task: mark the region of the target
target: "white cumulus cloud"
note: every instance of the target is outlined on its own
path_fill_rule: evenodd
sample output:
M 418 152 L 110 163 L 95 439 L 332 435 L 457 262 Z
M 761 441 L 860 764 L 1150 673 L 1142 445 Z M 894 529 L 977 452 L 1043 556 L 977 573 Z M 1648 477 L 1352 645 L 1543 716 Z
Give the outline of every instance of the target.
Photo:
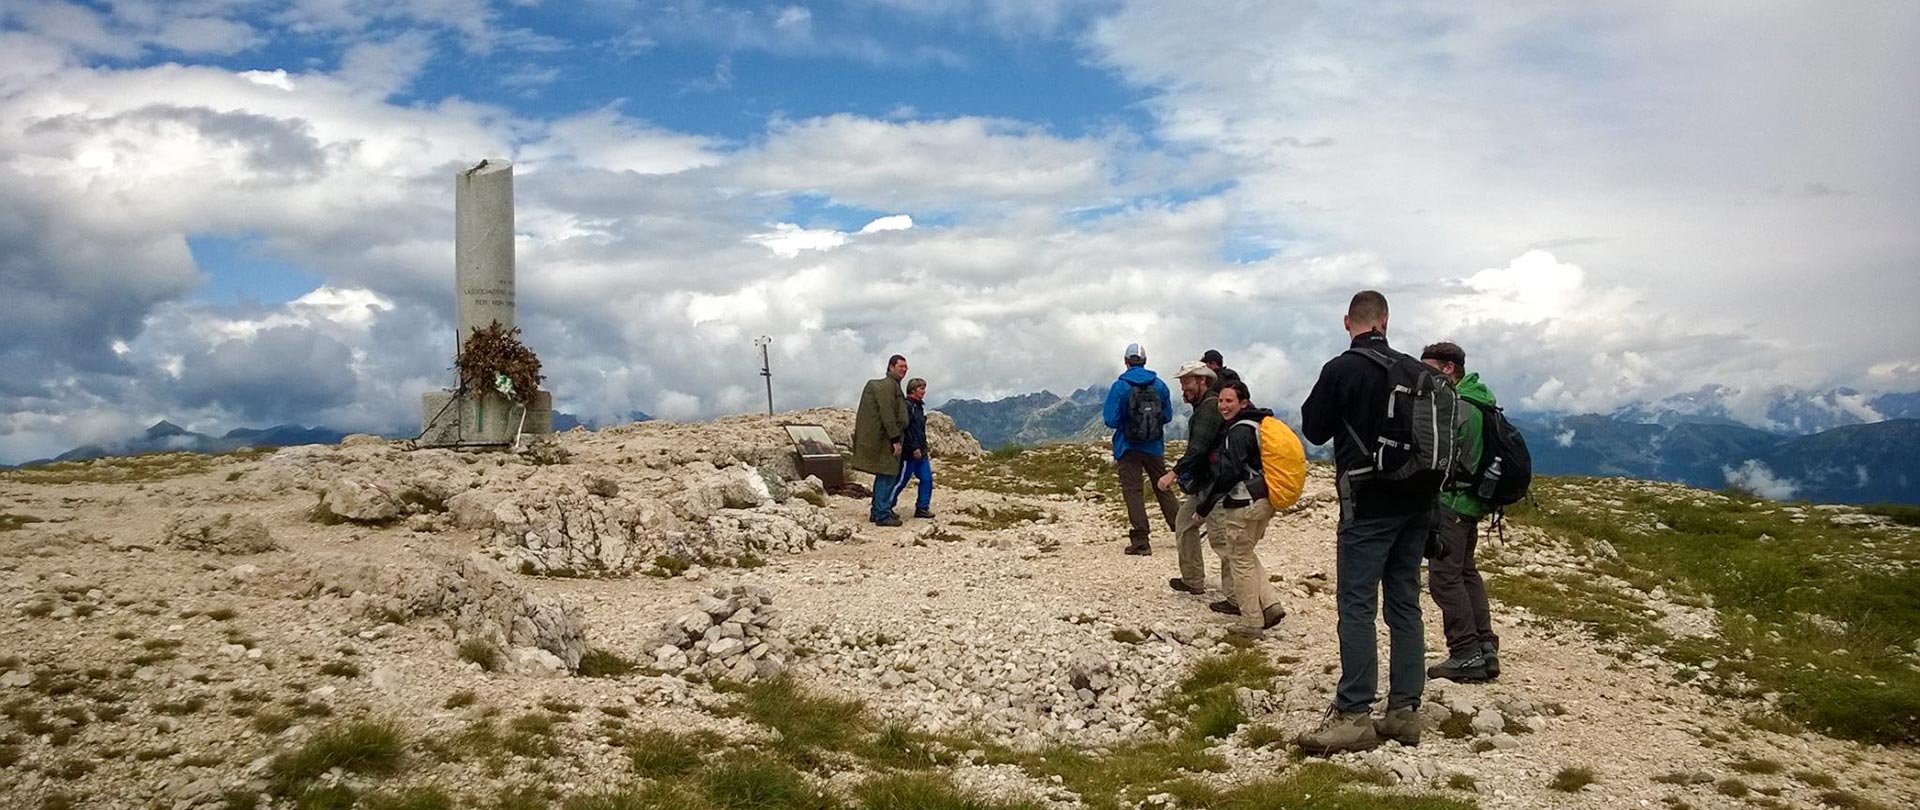
M 1771 500 L 1784 500 L 1792 498 L 1800 488 L 1797 481 L 1779 477 L 1766 465 L 1760 461 L 1749 459 L 1737 467 L 1729 466 L 1721 468 L 1728 485 Z

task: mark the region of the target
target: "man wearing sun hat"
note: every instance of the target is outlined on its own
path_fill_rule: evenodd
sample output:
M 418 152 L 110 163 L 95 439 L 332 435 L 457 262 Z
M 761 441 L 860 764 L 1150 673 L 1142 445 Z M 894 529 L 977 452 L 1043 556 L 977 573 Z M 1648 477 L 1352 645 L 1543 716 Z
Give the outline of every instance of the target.
M 1178 546 L 1180 576 L 1169 580 L 1169 587 L 1178 592 L 1199 595 L 1206 594 L 1205 562 L 1202 547 L 1203 535 L 1211 543 L 1220 562 L 1221 587 L 1228 600 L 1232 599 L 1231 580 L 1224 538 L 1210 536 L 1203 519 L 1196 514 L 1200 494 L 1211 478 L 1211 459 L 1224 425 L 1216 401 L 1214 371 L 1202 362 L 1190 361 L 1178 368 L 1177 377 L 1183 400 L 1193 407 L 1189 420 L 1186 450 L 1170 470 L 1155 482 L 1160 490 L 1173 492 L 1176 485 L 1185 494 L 1176 518 L 1175 534 Z
M 1146 352 L 1140 343 L 1131 343 L 1122 351 L 1126 370 L 1111 386 L 1103 408 L 1103 423 L 1114 431 L 1112 443 L 1117 475 L 1128 514 L 1130 530 L 1126 554 L 1151 555 L 1149 518 L 1146 509 L 1144 491 L 1151 490 L 1160 507 L 1170 532 L 1174 530 L 1178 505 L 1172 495 L 1151 485 L 1167 473 L 1164 458 L 1164 427 L 1174 418 L 1169 388 L 1146 365 Z

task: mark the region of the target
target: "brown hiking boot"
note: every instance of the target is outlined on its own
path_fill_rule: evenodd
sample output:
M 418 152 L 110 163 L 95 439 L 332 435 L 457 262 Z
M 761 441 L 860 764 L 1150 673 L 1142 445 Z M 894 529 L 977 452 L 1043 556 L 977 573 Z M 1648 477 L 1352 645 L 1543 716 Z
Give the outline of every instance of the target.
M 1370 750 L 1377 747 L 1380 743 L 1370 712 L 1342 712 L 1330 708 L 1320 725 L 1312 731 L 1299 735 L 1294 742 L 1308 754 L 1325 756 L 1337 753 Z
M 1374 723 L 1376 732 L 1379 737 L 1396 741 L 1406 746 L 1418 746 L 1423 726 L 1422 718 L 1417 710 L 1412 708 L 1391 709 L 1380 719 Z

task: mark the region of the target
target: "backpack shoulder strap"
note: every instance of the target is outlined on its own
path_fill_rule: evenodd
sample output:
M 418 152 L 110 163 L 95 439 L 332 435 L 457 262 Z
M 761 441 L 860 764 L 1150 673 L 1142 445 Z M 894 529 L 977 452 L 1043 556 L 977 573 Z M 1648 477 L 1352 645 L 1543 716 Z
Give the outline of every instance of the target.
M 1383 368 L 1391 368 L 1394 364 L 1395 360 L 1384 352 L 1370 347 L 1354 347 L 1346 350 L 1343 354 L 1352 354 L 1366 358 Z

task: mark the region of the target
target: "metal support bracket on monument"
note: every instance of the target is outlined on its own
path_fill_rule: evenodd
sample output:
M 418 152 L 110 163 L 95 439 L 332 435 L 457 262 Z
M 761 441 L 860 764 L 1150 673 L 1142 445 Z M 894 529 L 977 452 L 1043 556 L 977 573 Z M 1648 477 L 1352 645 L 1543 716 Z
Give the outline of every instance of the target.
M 456 347 L 461 347 L 473 332 L 497 322 L 508 331 L 515 327 L 514 215 L 512 165 L 504 160 L 488 159 L 455 174 Z M 524 404 L 512 397 L 510 384 L 504 392 L 494 386 L 483 388 L 465 386 L 423 395 L 423 428 L 417 446 L 468 449 L 521 449 L 524 438 L 552 433 L 552 396 L 547 390 L 534 391 Z

